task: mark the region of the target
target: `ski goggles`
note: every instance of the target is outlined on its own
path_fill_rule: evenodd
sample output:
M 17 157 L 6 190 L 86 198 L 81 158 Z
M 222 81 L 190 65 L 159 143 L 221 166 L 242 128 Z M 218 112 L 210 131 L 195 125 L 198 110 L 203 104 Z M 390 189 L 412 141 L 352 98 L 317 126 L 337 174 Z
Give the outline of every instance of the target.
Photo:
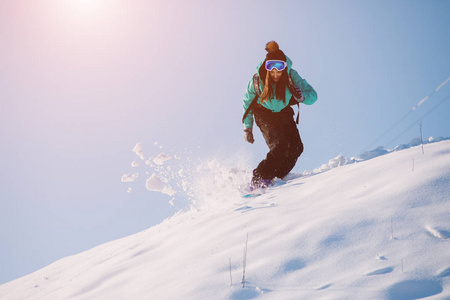
M 265 66 L 266 70 L 270 71 L 274 69 L 279 70 L 277 71 L 282 71 L 287 67 L 287 63 L 283 61 L 279 60 L 267 60 L 265 64 Z

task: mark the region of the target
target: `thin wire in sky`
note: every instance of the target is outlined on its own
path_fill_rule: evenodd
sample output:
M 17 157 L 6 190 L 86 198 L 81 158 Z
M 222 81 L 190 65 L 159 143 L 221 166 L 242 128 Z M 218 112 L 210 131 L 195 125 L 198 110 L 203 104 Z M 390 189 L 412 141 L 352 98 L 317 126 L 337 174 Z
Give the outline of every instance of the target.
M 438 107 L 446 101 L 450 99 L 450 95 L 448 96 L 428 111 L 420 118 L 414 122 L 407 128 L 401 133 L 393 139 L 387 144 L 389 144 L 395 141 L 407 131 L 415 125 L 419 123 L 428 115 Z
M 388 133 L 394 129 L 399 124 L 411 114 L 415 111 L 423 104 L 427 101 L 437 92 L 449 82 L 450 82 L 450 77 L 449 77 L 443 82 L 434 90 L 425 97 L 418 102 L 417 105 L 413 106 L 405 115 L 398 120 L 391 126 L 379 136 L 371 143 L 367 146 L 365 147 L 363 152 L 368 151 L 370 147 L 371 147 L 376 143 Z M 439 105 L 444 102 L 441 102 L 437 105 Z

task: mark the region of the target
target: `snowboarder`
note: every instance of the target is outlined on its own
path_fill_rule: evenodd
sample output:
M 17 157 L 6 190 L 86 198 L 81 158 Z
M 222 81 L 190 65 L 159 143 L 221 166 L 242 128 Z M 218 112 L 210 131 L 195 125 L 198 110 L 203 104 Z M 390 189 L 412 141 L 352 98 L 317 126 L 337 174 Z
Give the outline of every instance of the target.
M 294 112 L 290 105 L 301 103 L 311 106 L 317 99 L 317 94 L 311 85 L 292 68 L 292 62 L 283 52 L 275 41 L 270 41 L 266 46 L 267 55 L 264 61 L 258 65 L 257 72 L 248 85 L 243 100 L 244 115 L 243 119 L 245 140 L 250 143 L 254 142 L 253 131 L 253 118 L 260 129 L 268 147 L 269 151 L 265 159 L 261 161 L 253 173 L 251 189 L 264 188 L 270 185 L 272 179 L 276 177 L 283 179 L 294 167 L 298 158 L 303 151 L 303 145 L 295 122 L 293 118 Z

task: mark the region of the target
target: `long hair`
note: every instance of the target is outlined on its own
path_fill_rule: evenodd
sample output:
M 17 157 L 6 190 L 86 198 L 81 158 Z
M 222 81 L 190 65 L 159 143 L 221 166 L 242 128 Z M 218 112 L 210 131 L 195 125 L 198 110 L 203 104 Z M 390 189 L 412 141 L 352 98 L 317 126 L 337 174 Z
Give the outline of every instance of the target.
M 288 81 L 288 79 L 287 68 L 283 70 L 281 77 L 274 87 L 276 87 L 275 92 L 276 99 L 279 100 L 283 101 L 283 104 L 286 104 L 286 99 L 285 93 Z M 261 96 L 261 103 L 266 103 L 273 93 L 273 91 L 272 84 L 275 83 L 272 79 L 269 73 L 270 72 L 266 70 L 265 79 L 262 80 L 266 83 L 264 83 L 264 89 Z

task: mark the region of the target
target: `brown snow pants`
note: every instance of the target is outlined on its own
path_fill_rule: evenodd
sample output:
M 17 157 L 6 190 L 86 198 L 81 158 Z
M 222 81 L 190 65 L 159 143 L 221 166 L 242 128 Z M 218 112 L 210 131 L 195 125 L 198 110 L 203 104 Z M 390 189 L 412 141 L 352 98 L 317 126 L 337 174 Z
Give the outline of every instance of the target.
M 290 106 L 277 113 L 271 111 L 260 106 L 253 108 L 256 124 L 260 129 L 268 147 L 269 151 L 265 159 L 261 161 L 257 167 L 253 172 L 253 182 L 257 182 L 263 179 L 272 179 L 276 177 L 281 178 L 285 177 L 294 167 L 298 158 L 302 153 L 304 148 L 295 122 L 293 119 L 294 111 Z

